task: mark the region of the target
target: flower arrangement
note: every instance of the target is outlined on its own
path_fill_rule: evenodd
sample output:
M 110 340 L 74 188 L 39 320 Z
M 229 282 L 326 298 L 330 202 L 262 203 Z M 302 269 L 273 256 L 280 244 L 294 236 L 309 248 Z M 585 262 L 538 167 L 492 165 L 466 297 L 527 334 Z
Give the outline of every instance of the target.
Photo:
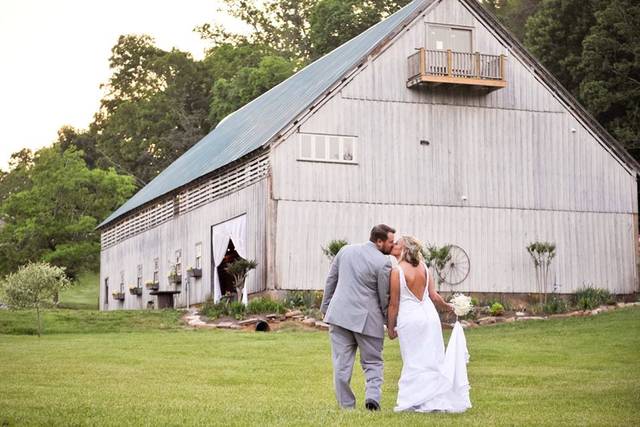
M 466 315 L 473 309 L 473 305 L 471 297 L 464 295 L 460 293 L 457 293 L 451 298 L 450 303 L 453 305 L 455 314 L 460 317 Z
M 140 296 L 142 295 L 142 288 L 134 285 L 130 286 L 129 285 L 129 290 L 130 294 Z
M 151 290 L 158 290 L 159 288 L 159 283 L 155 281 L 147 281 L 145 284 L 146 289 Z

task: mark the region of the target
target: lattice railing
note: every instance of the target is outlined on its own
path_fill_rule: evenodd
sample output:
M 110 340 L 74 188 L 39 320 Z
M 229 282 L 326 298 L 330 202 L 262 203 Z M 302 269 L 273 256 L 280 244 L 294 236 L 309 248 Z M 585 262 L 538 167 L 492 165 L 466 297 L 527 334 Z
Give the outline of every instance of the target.
M 214 200 L 218 199 L 258 181 L 267 175 L 269 166 L 268 154 L 263 154 L 224 173 L 204 180 L 193 186 L 185 189 L 176 195 L 169 195 L 160 201 L 133 214 L 103 230 L 101 236 L 101 247 L 106 248 L 112 246 L 123 240 L 169 221 L 177 215 L 186 213 Z

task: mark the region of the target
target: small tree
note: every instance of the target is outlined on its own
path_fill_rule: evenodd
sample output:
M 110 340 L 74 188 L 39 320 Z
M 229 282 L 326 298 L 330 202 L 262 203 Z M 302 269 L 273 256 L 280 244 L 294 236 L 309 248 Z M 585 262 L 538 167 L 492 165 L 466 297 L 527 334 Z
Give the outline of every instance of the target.
M 7 275 L 0 283 L 0 294 L 4 302 L 12 309 L 35 309 L 37 316 L 37 326 L 38 336 L 41 336 L 42 330 L 42 324 L 40 312 L 42 308 L 54 305 L 54 297 L 63 289 L 69 286 L 70 282 L 65 273 L 63 268 L 51 265 L 47 263 L 39 262 L 25 265 L 19 268 L 17 272 Z
M 550 264 L 556 253 L 556 244 L 549 242 L 534 242 L 527 246 L 527 250 L 532 258 L 536 272 L 537 291 L 542 294 L 544 299 L 545 304 L 547 301 L 547 288 Z
M 228 265 L 225 270 L 233 276 L 234 286 L 236 288 L 238 301 L 242 301 L 242 294 L 245 282 L 246 277 L 249 271 L 255 269 L 258 264 L 253 260 L 247 260 L 241 258 L 233 262 Z
M 429 244 L 422 248 L 422 254 L 424 258 L 426 263 L 429 267 L 433 267 L 436 271 L 436 275 L 437 279 L 438 289 L 440 288 L 440 284 L 444 280 L 440 276 L 440 272 L 444 268 L 446 264 L 451 258 L 450 249 L 450 245 L 445 245 L 441 247 Z
M 328 243 L 327 247 L 323 247 L 322 250 L 325 255 L 330 261 L 334 261 L 333 260 L 340 250 L 344 246 L 348 245 L 348 241 L 341 239 L 332 240 Z

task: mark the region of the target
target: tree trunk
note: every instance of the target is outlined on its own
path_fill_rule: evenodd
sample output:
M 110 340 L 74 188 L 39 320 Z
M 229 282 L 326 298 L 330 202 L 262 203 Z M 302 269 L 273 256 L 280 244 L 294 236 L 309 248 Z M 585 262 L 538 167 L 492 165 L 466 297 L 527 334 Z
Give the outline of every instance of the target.
M 41 335 L 41 319 L 40 314 L 39 305 L 36 305 L 37 319 L 37 328 L 38 336 L 40 339 Z

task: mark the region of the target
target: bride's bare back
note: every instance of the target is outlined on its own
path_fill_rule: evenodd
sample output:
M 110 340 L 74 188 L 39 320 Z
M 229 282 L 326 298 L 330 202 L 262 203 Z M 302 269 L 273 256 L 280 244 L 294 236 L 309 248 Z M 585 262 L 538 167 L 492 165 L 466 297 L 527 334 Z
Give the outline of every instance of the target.
M 416 298 L 421 301 L 424 299 L 425 294 L 428 290 L 428 286 L 425 267 L 420 263 L 417 267 L 403 260 L 399 265 L 403 270 L 407 287 Z

